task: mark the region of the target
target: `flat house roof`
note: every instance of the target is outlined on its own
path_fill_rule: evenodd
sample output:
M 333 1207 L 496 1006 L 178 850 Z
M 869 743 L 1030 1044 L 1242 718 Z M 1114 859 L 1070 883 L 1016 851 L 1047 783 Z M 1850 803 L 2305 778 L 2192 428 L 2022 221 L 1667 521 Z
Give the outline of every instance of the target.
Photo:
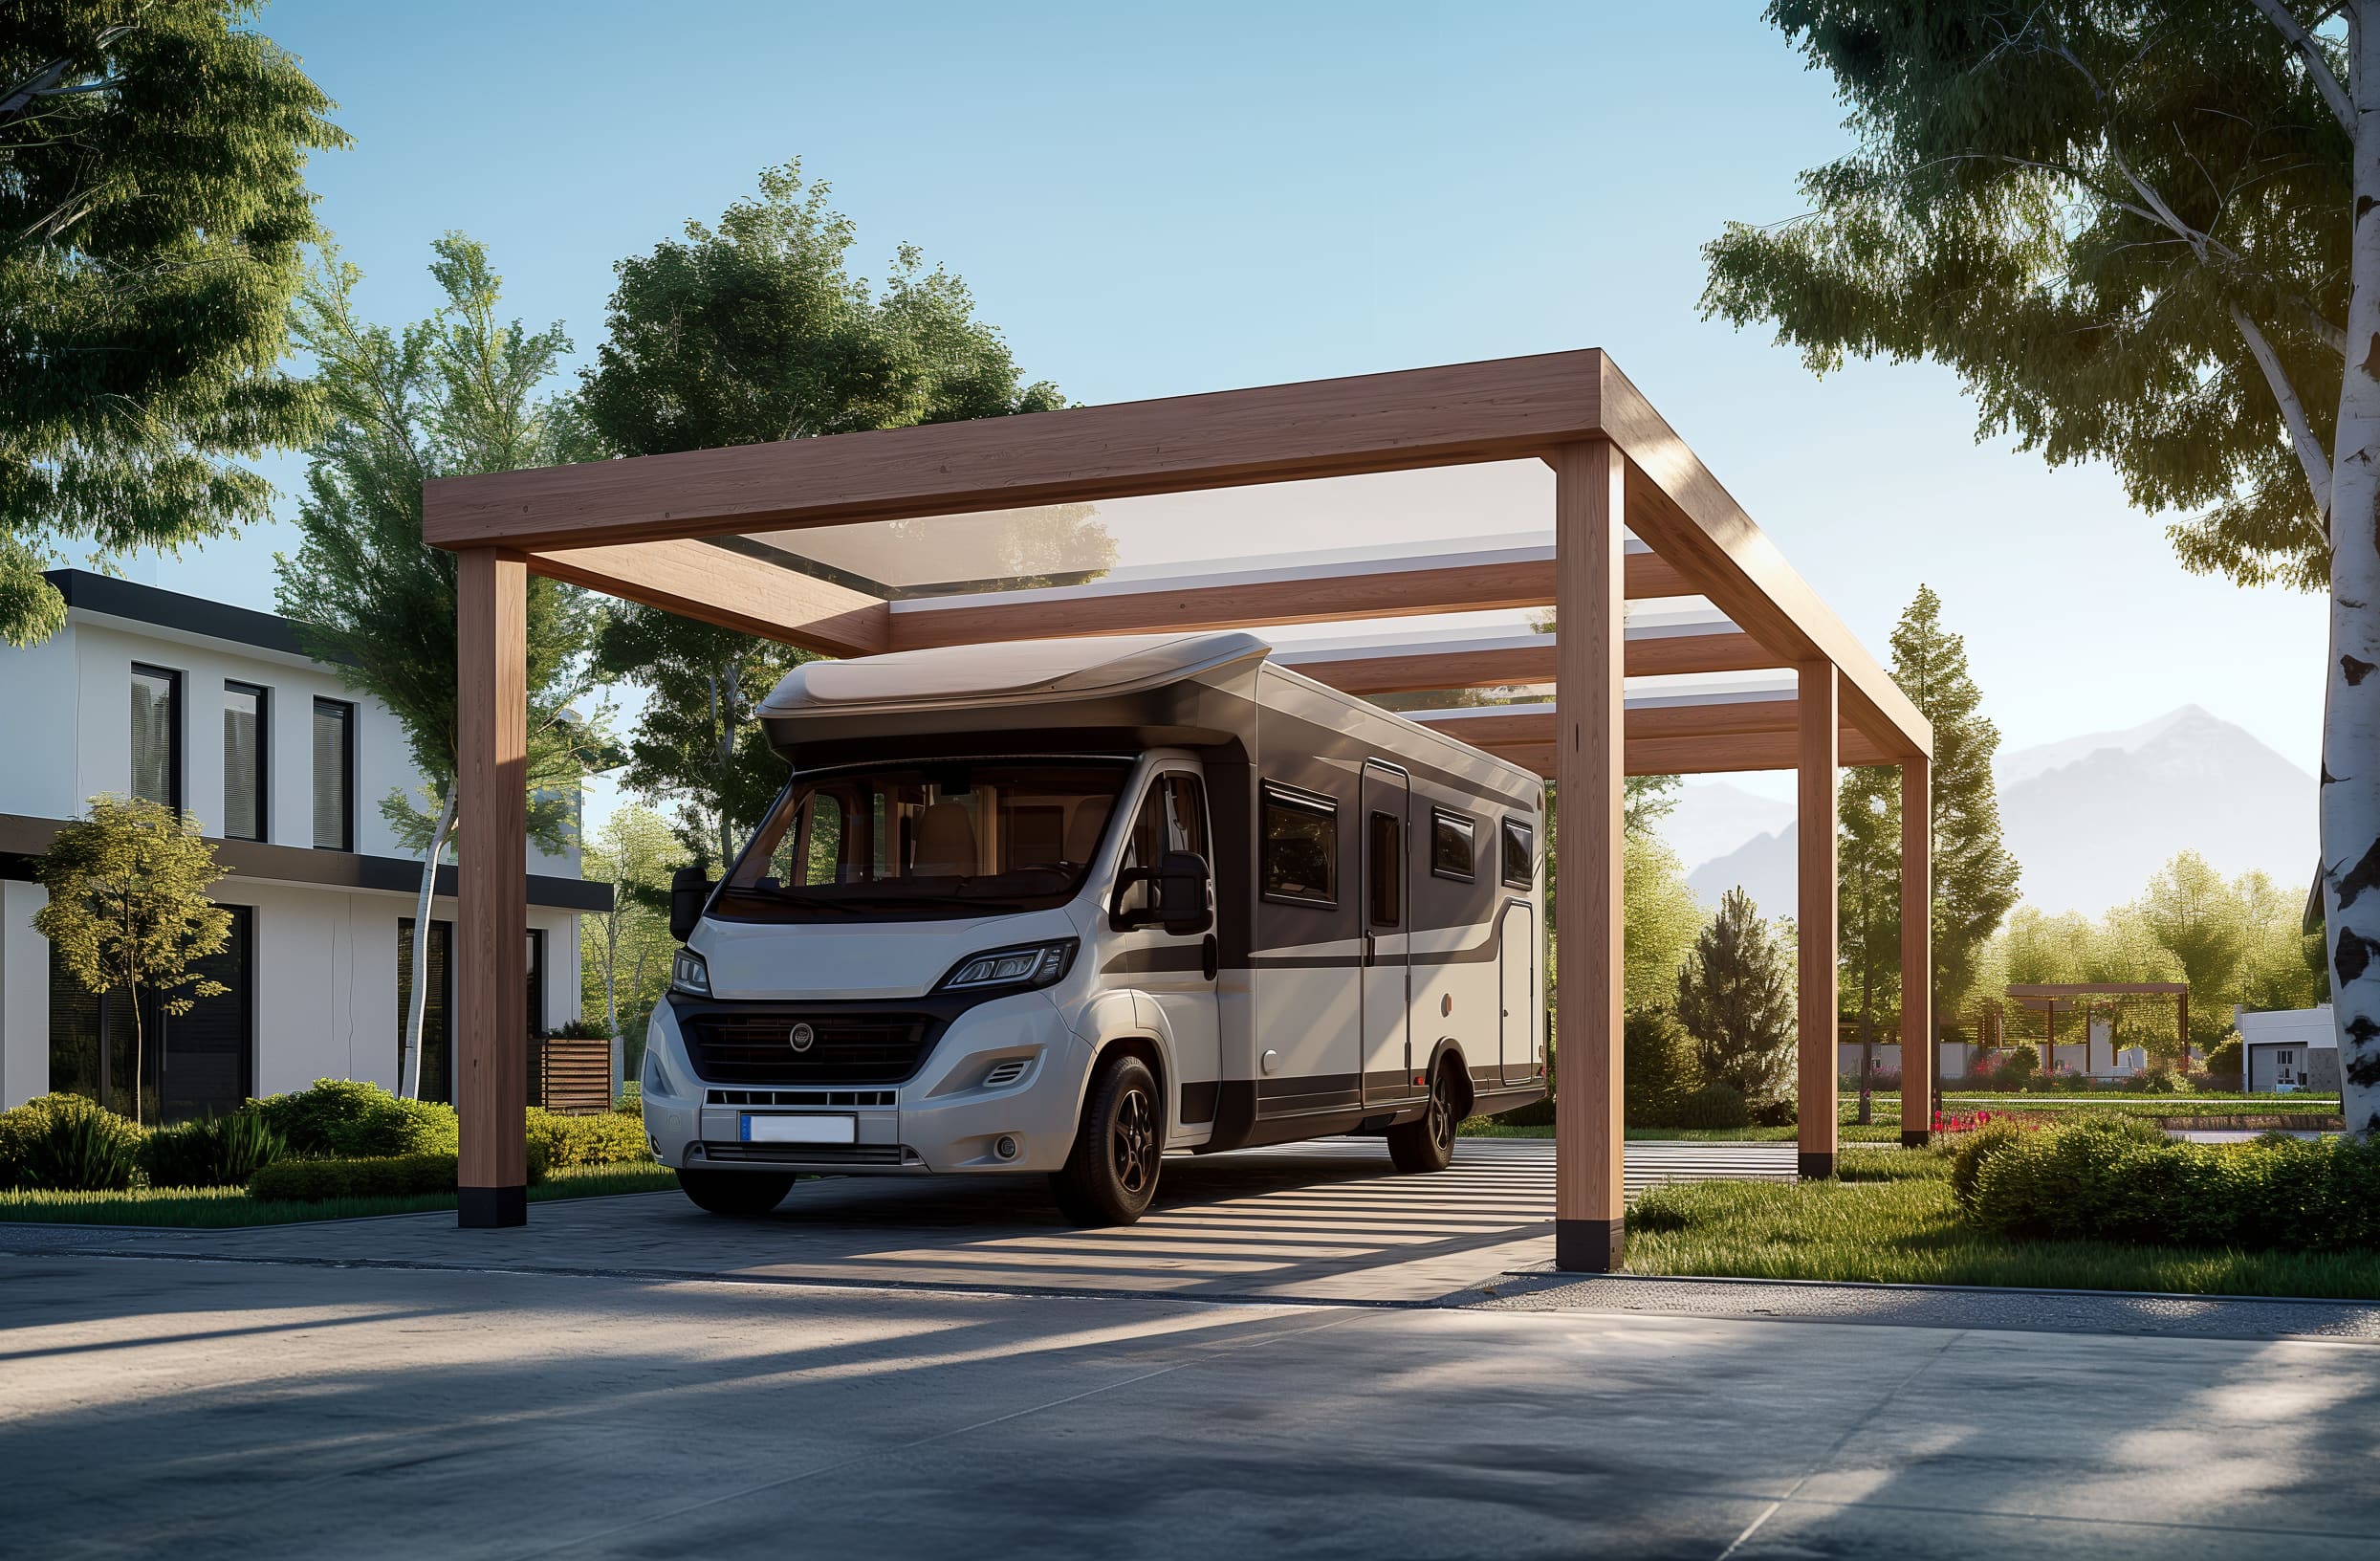
M 509 839 L 520 829 L 518 790 L 503 780 L 520 761 L 521 587 L 525 570 L 837 656 L 1074 636 L 1230 630 L 1557 606 L 1553 634 L 1410 635 L 1282 658 L 1321 681 L 1370 695 L 1553 683 L 1552 703 L 1423 712 L 1422 720 L 1558 779 L 1566 805 L 1556 909 L 1567 946 L 1557 1022 L 1565 1086 L 1557 1108 L 1556 1262 L 1561 1268 L 1608 1270 L 1621 1262 L 1622 775 L 1792 766 L 1800 777 L 1800 1163 L 1805 1176 L 1832 1176 L 1835 1157 L 1835 816 L 1841 762 L 1902 768 L 1905 990 L 1904 1142 L 1925 1141 L 1930 997 L 1930 731 L 1926 719 L 1605 353 L 1592 350 L 436 481 L 425 485 L 425 539 L 462 553 L 463 830 L 473 839 Z M 461 937 L 468 1078 L 511 1077 L 520 948 L 505 885 L 467 875 Z M 465 1118 L 461 1219 L 471 1225 L 524 1220 L 517 1124 L 500 1097 Z M 1363 547 L 1211 561 L 1314 540 L 1319 532 L 1362 539 Z M 1785 671 L 1791 683 L 1712 684 L 1709 674 Z M 1628 674 L 1687 683 L 1625 688 Z

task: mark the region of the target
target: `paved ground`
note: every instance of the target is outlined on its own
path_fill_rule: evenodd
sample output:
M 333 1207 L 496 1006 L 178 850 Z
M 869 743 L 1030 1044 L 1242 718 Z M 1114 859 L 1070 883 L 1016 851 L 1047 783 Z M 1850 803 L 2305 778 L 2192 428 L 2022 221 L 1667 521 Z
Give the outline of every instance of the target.
M 798 1183 L 774 1219 L 751 1224 L 706 1216 L 678 1194 L 533 1204 L 527 1231 L 457 1233 L 448 1215 L 205 1233 L 50 1232 L 0 1225 L 0 1249 L 36 1244 L 102 1252 L 172 1252 L 259 1260 L 473 1264 L 662 1278 L 731 1277 L 797 1282 L 1167 1293 L 1190 1298 L 1418 1303 L 1462 1294 L 1514 1270 L 1551 1263 L 1552 1144 L 1546 1140 L 1465 1140 L 1450 1172 L 1418 1177 L 1395 1175 L 1380 1141 L 1343 1139 L 1204 1158 L 1175 1157 L 1165 1164 L 1159 1206 L 1133 1227 L 1087 1232 L 1066 1224 L 1049 1203 L 1040 1177 L 992 1180 L 830 1178 Z M 1683 1176 L 1792 1176 L 1793 1145 L 1657 1143 L 1627 1146 L 1629 1187 Z
M 863 1188 L 840 1184 L 731 1239 L 651 1198 L 541 1206 L 530 1232 L 459 1233 L 444 1216 L 167 1239 L 95 1230 L 0 1229 L 0 1551 L 44 1557 L 1007 1556 L 1406 1556 L 1890 1557 L 1964 1554 L 2369 1557 L 2380 1550 L 2380 1347 L 2341 1338 L 2189 1335 L 2355 1330 L 2368 1310 L 1935 1291 L 1498 1277 L 1495 1289 L 1353 1306 L 1322 1294 L 1323 1260 L 1271 1252 L 1256 1273 L 1205 1274 L 1158 1294 L 1045 1278 L 1093 1273 L 1077 1247 L 1025 1246 L 1052 1263 L 987 1263 L 1019 1228 L 1030 1242 L 1060 1234 L 1008 1206 L 993 1226 L 965 1222 L 967 1200 L 873 1185 L 880 1229 L 865 1237 Z M 1239 1262 L 1242 1248 L 1353 1246 L 1341 1270 L 1406 1285 L 1539 1238 L 1491 1224 L 1532 1163 L 1528 1148 L 1467 1144 L 1456 1181 L 1373 1177 L 1353 1149 L 1214 1161 L 1175 1186 L 1168 1211 L 1228 1232 L 1229 1253 L 1142 1253 L 1116 1272 L 1182 1279 L 1170 1263 Z M 688 1251 L 749 1240 L 829 1254 L 795 1263 L 893 1264 L 900 1286 L 774 1272 L 764 1249 L 714 1247 L 713 1277 L 674 1277 Z M 1182 1290 L 1223 1282 L 1299 1290 L 1293 1301 L 1183 1300 Z M 918 1278 L 942 1266 L 1045 1287 L 933 1289 Z M 1399 1218 L 1457 1228 L 1390 1240 Z M 1864 1322 L 1839 1297 L 1882 1297 Z

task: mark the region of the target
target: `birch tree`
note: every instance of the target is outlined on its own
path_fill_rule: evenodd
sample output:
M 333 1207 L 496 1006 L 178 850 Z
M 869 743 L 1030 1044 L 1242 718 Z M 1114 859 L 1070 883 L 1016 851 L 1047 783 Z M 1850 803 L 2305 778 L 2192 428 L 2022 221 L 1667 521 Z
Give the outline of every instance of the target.
M 314 444 L 297 522 L 303 539 L 295 556 L 278 558 L 278 604 L 311 654 L 336 668 L 345 685 L 377 697 L 399 718 L 425 791 L 391 794 L 380 806 L 399 842 L 421 855 L 409 992 L 401 1044 L 400 1093 L 419 1096 L 430 920 L 437 867 L 456 841 L 457 712 L 456 555 L 421 540 L 422 483 L 432 477 L 544 466 L 585 457 L 591 448 L 570 398 L 544 389 L 570 345 L 558 325 L 535 334 L 499 316 L 500 281 L 477 242 L 452 233 L 433 243 L 432 272 L 447 300 L 432 318 L 395 330 L 365 321 L 355 298 L 361 274 L 328 252 L 310 277 L 296 308 L 293 334 L 317 362 L 314 383 L 328 407 L 328 428 Z M 589 650 L 595 619 L 581 592 L 532 574 L 527 600 L 530 838 L 551 851 L 567 843 L 576 786 L 583 772 L 612 763 L 600 709 L 583 709 L 595 692 Z
M 1810 211 L 1778 227 L 1731 226 L 1710 247 L 1706 311 L 1739 324 L 1767 320 L 1822 373 L 1850 355 L 1940 362 L 1957 372 L 1979 406 L 1980 436 L 2008 436 L 2055 464 L 2104 459 L 2142 508 L 2173 516 L 2167 535 L 2191 569 L 2329 592 L 2330 613 L 2319 810 L 2330 969 L 2349 1124 L 2365 1134 L 2380 1125 L 2380 0 L 2169 0 L 2165 3 L 1849 0 L 1773 0 L 1766 15 L 1840 91 L 1855 150 L 1802 176 Z

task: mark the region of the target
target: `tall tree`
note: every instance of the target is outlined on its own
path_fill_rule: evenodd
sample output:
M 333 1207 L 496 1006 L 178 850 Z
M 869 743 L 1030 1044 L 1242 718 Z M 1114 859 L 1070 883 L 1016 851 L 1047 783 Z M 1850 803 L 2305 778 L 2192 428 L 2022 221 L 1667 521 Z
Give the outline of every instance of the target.
M 1899 946 L 1901 880 L 1898 772 L 1889 768 L 1862 768 L 1852 770 L 1839 792 L 1838 871 L 1840 994 L 1857 1012 L 1861 1048 L 1857 1120 L 1863 1125 L 1872 1122 L 1872 1078 L 1878 1023 L 1897 1010 L 1900 989 Z
M 270 485 L 240 460 L 302 440 L 315 424 L 316 397 L 277 370 L 286 341 L 285 314 L 316 229 L 302 175 L 308 152 L 347 143 L 324 116 L 332 105 L 284 51 L 242 26 L 256 7 L 224 0 L 22 0 L 0 34 L 0 638 L 18 646 L 48 638 L 63 621 L 64 601 L 42 575 L 68 540 L 82 540 L 101 562 L 129 550 L 198 541 L 266 517 Z
M 757 196 L 731 204 L 715 226 L 688 221 L 682 236 L 618 263 L 605 341 L 584 377 L 583 405 L 591 425 L 613 453 L 640 455 L 1050 409 L 1063 404 L 1049 383 L 1026 384 L 999 332 L 978 319 L 965 283 L 903 246 L 881 290 L 847 269 L 857 231 L 795 163 L 762 171 Z M 784 770 L 750 717 L 755 703 L 802 652 L 638 606 L 609 613 L 599 649 L 605 675 L 641 686 L 647 694 L 626 778 L 632 791 L 688 809 L 688 846 L 725 860 L 782 780 Z M 1054 554 L 1112 563 L 1113 544 L 1098 555 L 1104 533 L 1074 507 L 1032 521 L 1010 548 L 1026 573 L 1051 574 Z M 1052 549 L 1058 533 L 1079 545 Z
M 1792 1066 L 1796 1018 L 1792 956 L 1741 888 L 1727 890 L 1711 924 L 1700 934 L 1676 980 L 1676 1017 L 1695 1042 L 1702 1078 L 1728 1084 L 1753 1101 L 1776 1095 Z
M 674 945 L 668 934 L 666 899 L 670 873 L 685 858 L 663 817 L 646 808 L 628 803 L 620 807 L 582 843 L 582 877 L 610 884 L 613 893 L 611 910 L 580 916 L 582 1005 L 601 1012 L 614 1043 L 614 1082 L 636 1076 L 642 1045 L 634 1044 L 666 983 Z
M 119 989 L 127 993 L 134 1024 L 134 1118 L 145 1118 L 142 995 L 147 990 L 162 1016 L 188 1014 L 196 998 L 221 995 L 229 989 L 190 968 L 193 959 L 221 951 L 229 936 L 232 917 L 209 899 L 207 892 L 224 874 L 194 818 L 154 802 L 101 796 L 92 799 L 85 818 L 64 824 L 38 864 L 37 874 L 50 897 L 32 921 L 63 967 L 89 992 L 102 997 Z
M 2360 1132 L 2380 1127 L 2380 0 L 2054 0 L 2020 7 L 2004 0 L 1773 0 L 1766 14 L 1839 86 L 1857 150 L 1802 178 L 1812 212 L 1779 229 L 1734 225 L 1711 247 L 1707 309 L 1739 323 L 1770 319 L 1818 371 L 1852 354 L 1948 363 L 1977 398 L 1984 433 L 2010 432 L 2053 462 L 2104 458 L 2144 509 L 2183 512 L 2168 531 L 2185 565 L 2248 582 L 2277 580 L 2331 593 L 2321 805 L 2324 898 L 2347 1117 Z
M 295 311 L 295 337 L 317 360 L 316 385 L 329 416 L 315 444 L 297 520 L 302 539 L 296 556 L 278 558 L 278 604 L 311 654 L 335 667 L 347 686 L 372 694 L 398 717 L 427 792 L 424 800 L 394 792 L 380 806 L 398 836 L 423 857 L 414 927 L 427 927 L 437 865 L 455 837 L 457 752 L 456 555 L 422 541 L 422 487 L 428 478 L 551 465 L 592 456 L 593 447 L 569 397 L 542 392 L 570 345 L 558 324 L 535 334 L 499 317 L 500 282 L 476 241 L 453 233 L 434 242 L 431 272 L 446 300 L 431 318 L 395 330 L 362 320 L 354 296 L 361 274 L 330 252 L 310 277 Z M 594 693 L 589 649 L 595 617 L 582 592 L 533 574 L 527 593 L 530 837 L 552 850 L 567 842 L 577 784 L 587 769 L 609 763 L 600 713 L 579 709 Z M 400 1091 L 418 1094 L 429 938 L 415 936 Z

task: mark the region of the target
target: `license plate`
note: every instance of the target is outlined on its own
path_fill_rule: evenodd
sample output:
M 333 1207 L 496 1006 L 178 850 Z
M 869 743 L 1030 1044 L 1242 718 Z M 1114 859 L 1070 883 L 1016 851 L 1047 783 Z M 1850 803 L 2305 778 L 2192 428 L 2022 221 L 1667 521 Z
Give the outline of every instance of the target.
M 761 1115 L 744 1114 L 741 1120 L 741 1137 L 744 1142 L 769 1143 L 856 1144 L 856 1117 L 848 1115 Z

